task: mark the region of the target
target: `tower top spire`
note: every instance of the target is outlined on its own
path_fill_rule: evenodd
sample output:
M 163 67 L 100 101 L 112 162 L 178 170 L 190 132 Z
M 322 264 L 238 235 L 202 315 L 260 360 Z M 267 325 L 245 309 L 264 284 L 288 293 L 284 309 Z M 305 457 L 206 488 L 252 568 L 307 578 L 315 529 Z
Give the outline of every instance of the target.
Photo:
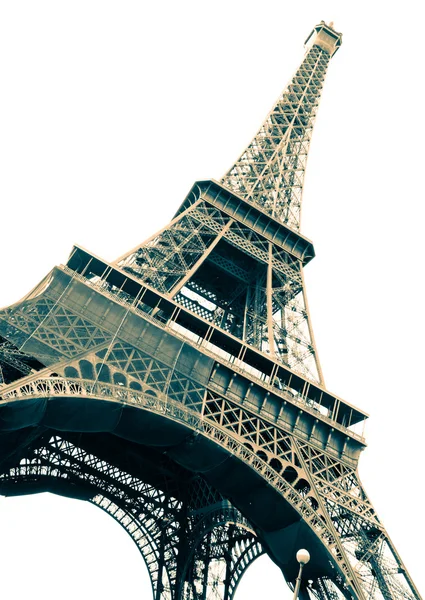
M 341 44 L 342 35 L 333 29 L 333 24 L 328 25 L 322 20 L 313 30 L 306 40 L 306 53 L 299 68 L 288 85 L 284 90 L 255 137 L 233 166 L 222 178 L 221 183 L 234 193 L 247 201 L 258 205 L 275 219 L 295 230 L 299 230 L 300 226 L 302 194 L 307 157 L 312 133 L 327 68 L 331 58 Z
M 305 42 L 306 47 L 309 48 L 314 45 L 318 46 L 332 56 L 334 55 L 342 43 L 342 34 L 337 32 L 334 28 L 334 23 L 330 21 L 329 25 L 322 20 L 312 31 Z

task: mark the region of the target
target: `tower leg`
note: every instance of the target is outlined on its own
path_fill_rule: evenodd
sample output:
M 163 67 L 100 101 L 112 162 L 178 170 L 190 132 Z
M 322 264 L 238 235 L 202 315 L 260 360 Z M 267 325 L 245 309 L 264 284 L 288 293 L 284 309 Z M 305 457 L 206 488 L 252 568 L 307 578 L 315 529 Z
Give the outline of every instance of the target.
M 263 551 L 258 541 L 253 533 L 235 525 L 225 522 L 213 524 L 214 518 L 210 515 L 190 541 L 190 548 L 187 558 L 183 576 L 176 599 L 181 600 L 232 600 L 241 577 L 248 567 Z M 217 514 L 216 518 L 222 518 L 224 514 Z

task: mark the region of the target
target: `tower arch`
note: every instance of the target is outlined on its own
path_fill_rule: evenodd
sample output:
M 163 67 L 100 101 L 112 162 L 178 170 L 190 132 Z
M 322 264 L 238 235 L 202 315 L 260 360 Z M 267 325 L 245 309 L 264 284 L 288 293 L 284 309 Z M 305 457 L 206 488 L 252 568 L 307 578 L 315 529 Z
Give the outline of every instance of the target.
M 150 395 L 117 385 L 80 379 L 74 380 L 57 377 L 42 377 L 38 374 L 28 381 L 9 389 L 2 397 L 9 402 L 3 411 L 22 420 L 19 426 L 24 427 L 29 421 L 35 426 L 34 414 L 42 423 L 50 409 L 57 420 L 49 420 L 49 425 L 66 434 L 66 440 L 57 442 L 68 446 L 70 455 L 88 452 L 81 448 L 82 436 L 86 435 L 84 446 L 89 447 L 93 441 L 91 429 L 99 436 L 102 430 L 96 420 L 99 414 L 98 403 L 105 423 L 109 422 L 108 414 L 115 414 L 119 406 L 120 420 L 110 432 L 125 439 L 131 437 L 136 444 L 142 442 L 145 429 L 148 425 L 150 445 L 167 448 L 166 453 L 174 466 L 176 460 L 186 469 L 198 469 L 200 464 L 207 470 L 209 484 L 216 487 L 221 497 L 231 497 L 234 504 L 250 518 L 260 519 L 262 505 L 266 502 L 274 506 L 275 515 L 262 514 L 257 530 L 268 547 L 268 551 L 278 563 L 288 562 L 284 574 L 289 582 L 296 578 L 294 558 L 282 553 L 287 537 L 292 535 L 291 528 L 297 527 L 300 542 L 306 540 L 314 546 L 316 557 L 311 561 L 310 572 L 315 578 L 322 574 L 339 582 L 348 580 L 350 566 L 344 548 L 338 542 L 335 531 L 327 520 L 323 505 L 318 496 L 314 507 L 305 492 L 305 481 L 298 491 L 295 484 L 302 480 L 297 476 L 292 485 L 255 452 L 246 447 L 243 440 L 236 436 L 230 424 L 226 427 L 163 394 Z M 227 488 L 223 476 L 227 468 L 234 460 L 244 479 L 238 479 L 254 491 L 249 493 L 247 503 L 244 492 L 239 496 Z M 28 461 L 30 472 L 46 469 L 37 457 Z M 84 415 L 85 435 L 78 431 L 79 422 L 75 412 Z M 126 483 L 127 490 L 138 485 L 130 475 L 119 475 L 133 483 Z M 167 543 L 172 543 L 176 556 L 178 535 L 174 540 L 170 532 L 167 536 Z M 92 493 L 94 483 L 90 483 L 88 492 L 84 484 L 78 493 Z M 176 497 L 172 502 L 177 515 L 179 501 Z M 134 423 L 138 423 L 138 439 L 134 438 Z M 30 414 L 22 410 L 24 402 L 30 406 Z M 272 529 L 273 535 L 267 534 L 266 524 Z M 77 432 L 65 432 L 72 425 Z M 302 457 L 298 448 L 296 464 Z M 98 484 L 103 486 L 103 478 L 97 477 Z M 112 437 L 108 434 L 108 445 L 112 444 Z M 60 411 L 55 409 L 55 402 L 61 407 Z M 85 470 L 89 465 L 81 459 Z M 124 414 L 132 414 L 130 421 Z M 129 423 L 124 431 L 122 423 Z M 14 420 L 14 427 L 18 429 L 18 423 Z M 55 459 L 51 464 L 56 465 L 59 461 Z M 179 576 L 175 566 L 175 577 Z M 94 455 L 91 460 L 99 461 Z M 143 445 L 145 453 L 148 447 Z M 290 451 L 295 454 L 295 447 Z

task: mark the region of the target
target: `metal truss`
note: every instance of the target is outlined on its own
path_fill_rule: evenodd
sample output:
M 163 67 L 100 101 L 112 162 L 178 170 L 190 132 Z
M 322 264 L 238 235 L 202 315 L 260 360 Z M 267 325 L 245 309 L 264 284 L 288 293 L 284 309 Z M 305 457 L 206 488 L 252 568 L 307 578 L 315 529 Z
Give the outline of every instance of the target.
M 322 377 L 312 334 L 305 295 L 301 263 L 285 250 L 236 220 L 228 217 L 202 198 L 153 238 L 117 263 L 127 273 L 162 292 L 204 319 L 218 325 L 226 331 L 279 360 L 284 364 L 315 381 L 321 381 Z
M 313 46 L 308 51 L 301 65 L 269 114 L 255 137 L 234 165 L 222 179 L 223 184 L 240 196 L 260 206 L 272 216 L 295 229 L 300 228 L 301 204 L 305 170 L 313 127 L 324 81 L 331 56 L 317 46 Z
M 158 392 L 154 395 L 109 383 L 55 377 L 46 379 L 36 378 L 7 390 L 2 399 L 9 402 L 39 397 L 90 397 L 134 405 L 186 424 L 195 431 L 204 435 L 236 456 L 260 474 L 262 478 L 289 502 L 327 548 L 342 576 L 335 575 L 335 583 L 345 588 L 352 587 L 359 598 L 418 598 L 412 590 L 412 583 L 362 487 L 356 471 L 334 458 L 308 444 L 301 444 L 291 435 L 285 434 L 278 428 L 223 397 L 207 393 L 201 414 Z M 197 572 L 196 580 L 216 582 L 217 573 L 209 571 L 202 576 Z M 197 589 L 195 585 L 190 593 L 196 598 Z M 232 533 L 225 522 L 226 535 Z M 199 551 L 203 552 L 209 545 L 201 546 Z M 189 580 L 194 581 L 193 571 Z M 206 556 L 203 564 L 209 563 Z M 218 586 L 211 582 L 213 588 Z
M 114 518 L 130 535 L 141 553 L 149 573 L 155 600 L 193 599 L 212 600 L 231 600 L 244 571 L 263 551 L 258 539 L 238 511 L 225 501 L 200 478 L 192 478 L 188 485 L 189 495 L 183 502 L 164 490 L 142 481 L 77 446 L 78 436 L 71 436 L 72 441 L 48 434 L 28 448 L 19 464 L 0 476 L 0 491 L 8 495 L 21 493 L 24 486 L 27 490 L 52 491 L 88 500 Z
M 153 588 L 157 590 L 160 573 L 160 559 L 158 544 L 158 540 L 167 540 L 167 547 L 161 550 L 170 556 L 174 556 L 177 544 L 175 530 L 177 526 L 177 515 L 180 503 L 152 486 L 144 483 L 92 455 L 70 442 L 56 435 L 48 438 L 42 445 L 39 441 L 20 461 L 18 465 L 0 477 L 0 489 L 8 494 L 18 493 L 22 486 L 40 486 L 41 490 L 54 491 L 70 495 L 75 494 L 95 504 L 112 516 L 125 528 L 136 544 L 144 559 L 149 572 Z M 161 573 L 161 577 L 168 580 L 164 587 L 169 590 L 175 576 L 175 571 Z M 163 535 L 163 524 L 167 522 L 166 535 Z
M 49 490 L 86 499 L 106 511 L 128 531 L 143 556 L 151 578 L 154 600 L 231 600 L 246 568 L 265 550 L 278 562 L 291 587 L 296 577 L 273 544 L 273 535 L 286 542 L 287 529 L 298 523 L 319 556 L 312 580 L 301 588 L 301 600 L 358 600 L 421 599 L 360 481 L 356 465 L 365 440 L 350 429 L 353 411 L 356 425 L 366 418 L 360 411 L 331 396 L 325 389 L 310 322 L 302 268 L 315 254 L 311 243 L 298 232 L 305 167 L 320 95 L 330 59 L 341 43 L 341 35 L 322 22 L 313 30 L 303 62 L 247 149 L 220 182 L 197 182 L 171 222 L 151 238 L 110 265 L 75 248 L 66 267 L 56 268 L 24 301 L 0 312 L 0 492 L 10 494 L 32 489 Z M 227 487 L 226 470 L 211 463 L 203 471 L 197 462 L 196 447 L 204 448 L 206 462 L 216 453 L 231 464 L 243 480 L 266 495 L 278 515 L 289 514 L 286 525 L 278 520 L 264 526 L 265 515 Z M 132 419 L 140 418 L 140 423 L 154 423 L 162 444 L 160 452 L 144 430 L 133 430 Z M 114 414 L 102 430 L 99 418 Z M 121 419 L 128 425 L 125 432 L 116 429 Z M 180 440 L 174 444 L 167 436 L 170 432 Z
M 99 344 L 111 338 L 108 334 L 88 321 L 83 319 L 76 313 L 60 304 L 57 298 L 46 295 L 34 300 L 30 300 L 10 309 L 6 309 L 0 313 L 3 319 L 9 324 L 5 333 L 7 337 L 12 336 L 17 329 L 21 334 L 14 337 L 15 344 L 20 344 L 19 352 L 24 352 L 25 344 L 31 339 L 42 342 L 46 347 L 46 353 L 40 355 L 41 360 L 50 362 L 54 359 L 75 355 L 86 349 Z
M 117 261 L 117 265 L 132 275 L 166 294 L 205 319 L 220 325 L 223 329 L 282 361 L 286 365 L 315 381 L 323 380 L 310 322 L 302 275 L 302 263 L 294 258 L 288 250 L 280 247 L 262 235 L 254 232 L 251 219 L 248 226 L 241 223 L 238 213 L 231 216 L 211 204 L 202 195 L 165 228 L 142 245 Z M 259 208 L 272 218 L 294 229 L 299 230 L 304 174 L 311 136 L 326 71 L 331 55 L 319 45 L 313 45 L 307 52 L 302 64 L 268 116 L 257 135 L 236 163 L 220 182 L 239 197 Z M 236 291 L 229 295 L 229 289 Z
M 18 378 L 40 370 L 44 366 L 40 362 L 30 355 L 22 351 L 14 344 L 10 341 L 0 336 L 0 386 L 15 380 Z

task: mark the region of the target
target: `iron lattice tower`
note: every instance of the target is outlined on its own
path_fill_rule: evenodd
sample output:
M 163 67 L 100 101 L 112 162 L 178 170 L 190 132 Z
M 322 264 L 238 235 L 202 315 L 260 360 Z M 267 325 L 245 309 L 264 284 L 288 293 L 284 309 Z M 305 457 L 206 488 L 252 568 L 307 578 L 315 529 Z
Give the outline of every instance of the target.
M 313 244 L 299 233 L 303 181 L 313 125 L 329 61 L 341 44 L 341 35 L 322 21 L 308 37 L 303 62 L 247 149 L 220 181 L 197 181 L 166 228 L 112 264 L 75 245 L 67 264 L 56 267 L 21 302 L 0 311 L 0 492 L 7 495 L 46 490 L 91 501 L 114 517 L 132 536 L 147 564 L 155 600 L 231 600 L 246 568 L 264 551 L 278 564 L 292 589 L 297 575 L 296 550 L 305 546 L 313 557 L 305 570 L 301 599 L 417 599 L 421 598 L 360 482 L 356 465 L 366 443 L 360 431 L 368 415 L 326 390 L 312 333 L 303 280 L 303 268 L 314 256 Z

